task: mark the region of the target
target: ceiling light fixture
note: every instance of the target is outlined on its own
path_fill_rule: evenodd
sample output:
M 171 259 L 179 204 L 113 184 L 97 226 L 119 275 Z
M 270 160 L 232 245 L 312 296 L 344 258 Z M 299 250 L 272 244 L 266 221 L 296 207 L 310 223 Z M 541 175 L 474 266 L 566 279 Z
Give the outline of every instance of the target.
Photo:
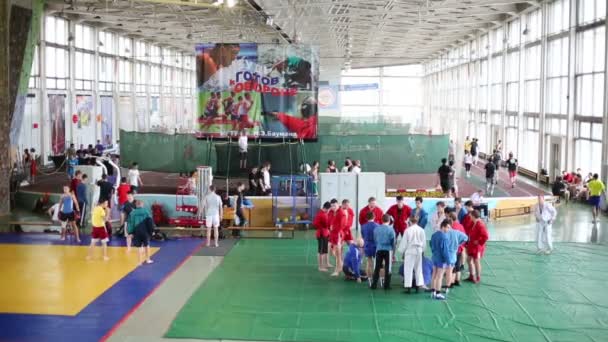
M 266 25 L 271 26 L 273 26 L 273 20 L 272 16 L 268 16 L 266 19 Z
M 237 0 L 225 0 L 225 5 L 230 8 L 234 7 L 236 4 Z

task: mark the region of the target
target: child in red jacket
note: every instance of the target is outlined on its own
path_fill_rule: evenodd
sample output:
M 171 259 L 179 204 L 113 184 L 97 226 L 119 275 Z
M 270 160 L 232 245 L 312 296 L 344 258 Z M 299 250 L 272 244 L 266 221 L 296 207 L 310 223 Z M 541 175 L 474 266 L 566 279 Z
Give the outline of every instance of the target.
M 336 199 L 332 199 L 330 203 L 331 205 L 331 209 L 328 215 L 330 228 L 329 241 L 331 246 L 332 254 L 334 255 L 336 262 L 335 270 L 331 275 L 337 277 L 342 270 L 342 251 L 343 231 L 347 221 L 347 215 Z
M 343 238 L 342 240 L 348 244 L 349 243 L 353 241 L 354 241 L 351 230 L 354 221 L 354 217 L 355 215 L 353 210 L 350 206 L 350 203 L 348 199 L 344 199 L 342 202 L 342 209 L 346 211 L 347 217 L 345 226 L 343 228 Z
M 478 210 L 474 210 L 471 214 L 473 219 L 473 224 L 468 235 L 469 235 L 469 240 L 466 246 L 468 257 L 469 268 L 473 271 L 467 280 L 475 283 L 479 283 L 481 279 L 481 260 L 485 251 L 485 245 L 489 237 L 484 221 L 480 217 L 480 213 Z
M 397 236 L 402 236 L 406 229 L 408 225 L 408 220 L 411 214 L 412 209 L 404 202 L 403 196 L 396 196 L 396 204 L 392 206 L 388 209 L 387 214 L 393 217 L 394 221 L 393 227 Z
M 313 225 L 316 229 L 316 236 L 318 243 L 318 267 L 319 271 L 324 272 L 328 272 L 328 245 L 330 232 L 329 229 L 328 213 L 331 206 L 330 202 L 325 202 L 322 208 L 318 212 L 315 217 L 313 221 Z

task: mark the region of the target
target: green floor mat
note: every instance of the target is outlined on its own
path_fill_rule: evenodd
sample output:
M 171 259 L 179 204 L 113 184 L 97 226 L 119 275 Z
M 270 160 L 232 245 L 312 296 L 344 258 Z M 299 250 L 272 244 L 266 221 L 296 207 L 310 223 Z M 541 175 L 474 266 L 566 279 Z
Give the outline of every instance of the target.
M 447 301 L 433 301 L 427 293 L 405 295 L 400 288 L 401 276 L 393 276 L 393 291 L 371 290 L 364 285 L 333 278 L 316 270 L 316 240 L 242 240 L 186 304 L 173 322 L 165 337 L 181 338 L 287 341 L 523 341 L 605 341 L 608 331 L 608 298 L 604 291 L 607 281 L 608 249 L 603 245 L 557 244 L 553 255 L 536 256 L 532 243 L 489 243 L 484 261 L 483 283 L 478 285 L 467 283 L 451 292 Z

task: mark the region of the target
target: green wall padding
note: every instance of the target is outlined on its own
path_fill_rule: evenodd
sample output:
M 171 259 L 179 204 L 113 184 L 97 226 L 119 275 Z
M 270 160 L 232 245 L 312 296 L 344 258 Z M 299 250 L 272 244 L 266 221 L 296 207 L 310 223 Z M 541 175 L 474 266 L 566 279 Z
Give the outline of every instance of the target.
M 373 172 L 384 172 L 388 174 L 435 173 L 440 159 L 446 157 L 449 139 L 447 135 L 433 136 L 402 133 L 398 135 L 369 134 L 347 135 L 320 135 L 317 142 L 292 143 L 249 141 L 248 166 L 259 165 L 265 161 L 271 161 L 273 173 L 286 174 L 299 172 L 299 165 L 303 162 L 311 163 L 316 160 L 320 161 L 323 172 L 329 159 L 335 160 L 340 168 L 346 157 L 361 160 L 363 170 Z M 197 140 L 193 135 L 167 135 L 159 133 L 141 133 L 121 131 L 121 159 L 124 167 L 135 161 L 139 163 L 142 170 L 169 172 L 186 172 L 194 169 L 199 165 L 208 165 L 213 167 L 215 176 L 234 176 L 242 173 L 239 169 L 239 158 L 237 142 L 224 140 L 217 141 Z M 381 128 L 373 126 L 375 130 Z

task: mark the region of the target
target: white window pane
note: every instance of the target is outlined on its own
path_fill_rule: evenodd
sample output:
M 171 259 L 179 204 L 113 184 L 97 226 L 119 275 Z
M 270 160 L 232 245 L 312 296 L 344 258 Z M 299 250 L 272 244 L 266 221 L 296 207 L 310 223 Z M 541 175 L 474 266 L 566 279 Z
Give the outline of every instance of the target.
M 340 92 L 341 99 L 342 105 L 377 105 L 380 103 L 379 92 L 378 90 L 363 90 L 361 91 L 344 91 Z M 345 85 L 364 84 L 379 84 L 379 78 L 375 77 L 343 77 L 341 82 Z

